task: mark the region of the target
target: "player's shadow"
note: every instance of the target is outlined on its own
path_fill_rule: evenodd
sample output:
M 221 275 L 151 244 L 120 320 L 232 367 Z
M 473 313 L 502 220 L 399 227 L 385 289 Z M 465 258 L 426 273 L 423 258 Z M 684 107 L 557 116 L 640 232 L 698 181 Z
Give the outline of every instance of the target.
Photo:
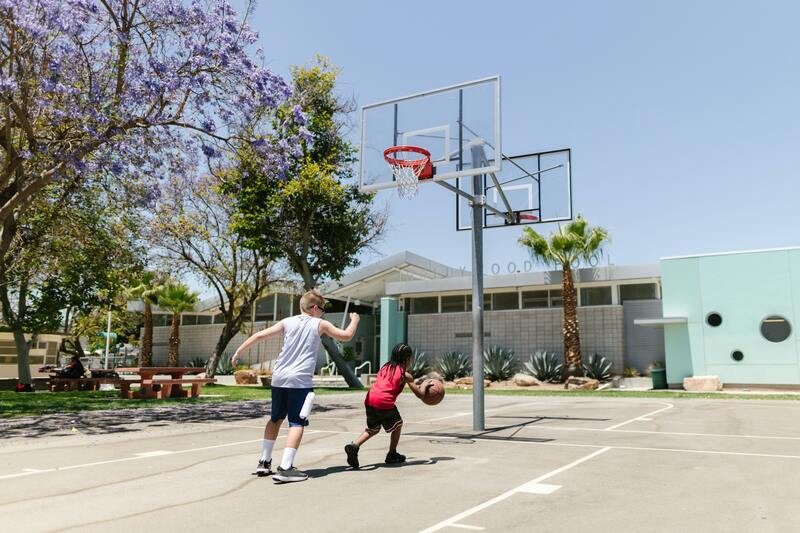
M 50 414 L 31 417 L 0 419 L 0 440 L 18 437 L 35 438 L 54 436 L 67 436 L 79 434 L 94 435 L 137 432 L 150 427 L 171 426 L 196 423 L 207 423 L 252 420 L 259 423 L 265 423 L 272 402 L 259 400 L 237 402 L 186 402 L 136 409 L 123 409 L 88 411 L 74 413 Z M 355 408 L 351 405 L 335 403 L 315 406 L 311 414 L 317 414 L 332 410 L 351 410 Z
M 374 471 L 380 468 L 403 468 L 434 465 L 441 461 L 446 461 L 453 460 L 453 457 L 442 456 L 439 456 L 428 459 L 414 459 L 401 463 L 388 464 L 384 463 L 376 463 L 361 465 L 359 469 L 354 469 L 347 465 L 340 465 L 324 468 L 303 470 L 311 478 L 318 478 L 333 474 L 336 474 L 348 471 L 353 472 L 365 472 Z

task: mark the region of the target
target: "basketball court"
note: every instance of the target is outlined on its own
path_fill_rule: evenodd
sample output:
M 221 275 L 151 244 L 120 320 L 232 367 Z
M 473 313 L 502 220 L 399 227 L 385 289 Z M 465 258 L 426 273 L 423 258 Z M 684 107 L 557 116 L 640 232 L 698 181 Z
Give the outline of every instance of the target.
M 800 518 L 793 509 L 800 495 L 800 421 L 794 401 L 687 400 L 486 396 L 486 431 L 472 430 L 470 395 L 449 394 L 439 406 L 427 407 L 409 393 L 401 395 L 398 406 L 406 421 L 399 448 L 409 459 L 402 465 L 383 465 L 388 439 L 384 432 L 364 445 L 360 471 L 347 468 L 343 446 L 364 429 L 363 393 L 320 396 L 298 456 L 298 465 L 311 475 L 306 483 L 282 484 L 252 475 L 258 455 L 267 402 L 230 404 L 223 413 L 190 417 L 192 409 L 131 411 L 55 416 L 54 430 L 32 438 L 17 431 L 4 431 L 0 446 L 0 510 L 4 524 L 14 524 L 14 531 L 207 531 L 421 531 L 573 531 L 586 529 L 628 531 L 792 531 L 800 529 Z M 273 457 L 280 457 L 283 440 L 280 436 Z M 113 427 L 105 422 L 112 417 L 119 420 Z

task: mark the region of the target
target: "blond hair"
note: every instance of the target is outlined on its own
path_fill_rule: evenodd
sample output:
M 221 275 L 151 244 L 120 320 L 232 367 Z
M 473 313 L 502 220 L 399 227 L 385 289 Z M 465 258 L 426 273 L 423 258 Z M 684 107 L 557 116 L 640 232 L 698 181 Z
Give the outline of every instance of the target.
M 320 292 L 315 289 L 311 289 L 301 296 L 300 301 L 300 310 L 304 312 L 309 312 L 313 306 L 317 306 L 321 309 L 323 308 L 326 302 L 325 298 L 321 294 Z

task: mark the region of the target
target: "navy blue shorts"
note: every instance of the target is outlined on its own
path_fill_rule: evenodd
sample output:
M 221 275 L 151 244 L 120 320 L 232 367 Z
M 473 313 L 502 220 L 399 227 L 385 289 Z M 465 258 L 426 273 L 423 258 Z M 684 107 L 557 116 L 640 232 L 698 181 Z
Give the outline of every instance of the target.
M 271 394 L 272 401 L 271 406 L 271 419 L 274 423 L 288 417 L 290 427 L 305 426 L 309 424 L 308 419 L 304 419 L 300 417 L 300 413 L 308 393 L 312 392 L 314 388 L 295 388 L 271 387 Z

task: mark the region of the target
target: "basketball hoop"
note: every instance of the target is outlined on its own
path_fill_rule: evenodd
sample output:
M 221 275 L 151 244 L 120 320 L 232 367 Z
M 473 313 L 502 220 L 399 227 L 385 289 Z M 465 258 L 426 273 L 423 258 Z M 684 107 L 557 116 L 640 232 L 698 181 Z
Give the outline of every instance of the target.
M 395 146 L 386 149 L 384 152 L 384 158 L 391 168 L 394 177 L 398 184 L 397 188 L 400 198 L 409 199 L 415 196 L 418 190 L 420 179 L 430 179 L 433 174 L 433 169 L 430 160 L 430 152 L 424 148 L 413 146 Z M 408 153 L 417 154 L 423 156 L 415 159 L 404 159 L 398 156 Z

